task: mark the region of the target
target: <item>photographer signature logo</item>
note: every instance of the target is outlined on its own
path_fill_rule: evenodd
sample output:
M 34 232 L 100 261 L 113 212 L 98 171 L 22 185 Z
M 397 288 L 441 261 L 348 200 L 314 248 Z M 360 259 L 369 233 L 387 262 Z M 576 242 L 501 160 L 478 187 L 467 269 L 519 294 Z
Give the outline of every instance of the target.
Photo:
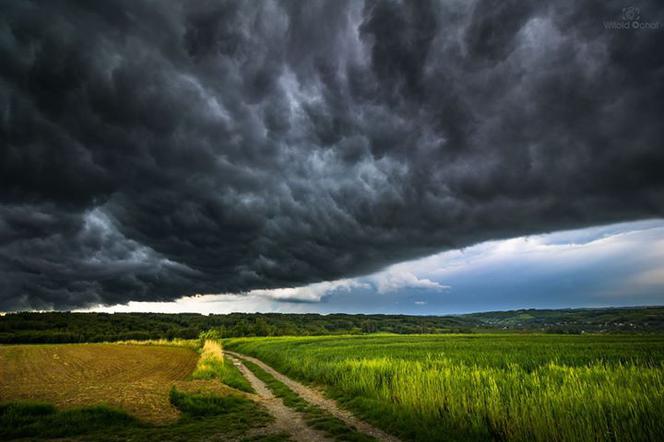
M 632 6 L 622 8 L 619 20 L 604 21 L 603 25 L 606 30 L 615 30 L 619 31 L 636 30 L 660 30 L 664 29 L 661 23 L 657 21 L 647 21 L 641 19 L 641 12 L 640 8 Z
M 622 20 L 625 21 L 633 21 L 637 20 L 637 22 L 640 18 L 640 9 L 632 6 L 633 7 L 626 7 L 622 9 Z

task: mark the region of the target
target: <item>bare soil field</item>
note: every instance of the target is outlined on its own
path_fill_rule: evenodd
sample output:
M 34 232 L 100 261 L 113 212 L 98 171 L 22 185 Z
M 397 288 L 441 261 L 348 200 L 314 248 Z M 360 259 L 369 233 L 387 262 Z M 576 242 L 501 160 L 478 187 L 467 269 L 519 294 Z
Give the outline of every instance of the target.
M 198 356 L 192 349 L 183 347 L 103 344 L 64 344 L 60 345 L 18 345 L 0 346 L 0 402 L 23 400 L 33 400 L 49 402 L 62 408 L 100 404 L 104 404 L 120 408 L 145 421 L 157 423 L 174 421 L 180 413 L 170 404 L 168 394 L 172 385 L 188 391 L 193 387 L 207 387 L 198 382 L 184 382 L 195 368 Z M 223 387 L 217 383 L 217 388 Z

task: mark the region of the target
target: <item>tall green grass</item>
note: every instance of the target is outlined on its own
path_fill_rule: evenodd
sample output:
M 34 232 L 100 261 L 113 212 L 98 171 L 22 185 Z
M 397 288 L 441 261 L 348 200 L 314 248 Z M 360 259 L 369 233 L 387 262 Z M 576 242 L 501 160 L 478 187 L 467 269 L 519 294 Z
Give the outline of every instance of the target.
M 488 440 L 493 439 L 523 441 L 614 440 L 627 441 L 660 440 L 664 432 L 664 337 L 627 336 L 456 335 L 452 336 L 387 336 L 238 339 L 226 341 L 228 347 L 260 358 L 294 377 L 327 385 L 331 393 L 367 419 L 407 439 L 418 440 Z

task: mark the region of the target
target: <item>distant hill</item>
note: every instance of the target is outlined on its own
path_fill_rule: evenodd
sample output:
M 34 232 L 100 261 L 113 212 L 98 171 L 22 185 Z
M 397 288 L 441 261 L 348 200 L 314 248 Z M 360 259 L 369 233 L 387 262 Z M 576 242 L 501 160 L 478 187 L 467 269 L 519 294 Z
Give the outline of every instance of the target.
M 223 337 L 252 336 L 350 334 L 383 332 L 404 334 L 423 333 L 458 333 L 516 331 L 554 333 L 603 333 L 626 332 L 655 333 L 664 332 L 664 307 L 631 307 L 623 308 L 541 310 L 534 309 L 441 316 L 318 314 L 281 314 L 277 313 L 255 314 L 237 313 L 222 315 L 131 313 L 79 313 L 59 312 L 37 313 L 30 312 L 12 313 L 0 317 L 0 343 L 96 342 L 135 339 L 139 340 L 167 338 L 195 338 L 203 331 L 215 328 Z
M 531 309 L 497 312 L 488 312 L 463 315 L 463 317 L 472 320 L 477 320 L 483 326 L 501 329 L 524 330 L 536 330 L 540 331 L 573 333 L 590 332 L 664 331 L 664 307 L 629 307 L 625 308 L 569 309 L 555 309 L 547 310 Z

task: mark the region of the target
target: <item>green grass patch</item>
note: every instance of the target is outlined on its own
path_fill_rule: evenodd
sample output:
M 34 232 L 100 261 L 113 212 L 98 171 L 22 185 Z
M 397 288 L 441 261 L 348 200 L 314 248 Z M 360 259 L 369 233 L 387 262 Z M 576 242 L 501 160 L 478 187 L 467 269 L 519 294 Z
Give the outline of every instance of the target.
M 661 439 L 664 429 L 664 336 L 652 335 L 459 335 L 389 335 L 321 337 L 254 338 L 225 340 L 226 347 L 260 358 L 282 372 L 303 381 L 327 386 L 329 394 L 362 417 L 389 432 L 408 440 L 507 440 L 511 441 L 600 440 L 640 441 Z
M 31 437 L 52 438 L 78 435 L 97 431 L 101 429 L 111 430 L 123 427 L 134 427 L 139 425 L 138 421 L 124 412 L 103 406 L 81 408 L 59 411 L 52 405 L 43 403 L 23 402 L 0 405 L 0 440 L 24 437 Z
M 136 442 L 147 441 L 206 441 L 212 439 L 230 439 L 239 440 L 253 429 L 265 426 L 273 419 L 262 406 L 240 396 L 218 396 L 203 394 L 191 394 L 172 390 L 170 396 L 171 402 L 184 413 L 177 422 L 167 425 L 153 425 L 141 422 L 121 411 L 102 406 L 98 406 L 67 410 L 58 410 L 50 404 L 36 403 L 10 403 L 0 405 L 0 440 L 11 440 L 20 438 L 41 439 L 72 437 L 98 441 L 118 441 L 131 440 Z M 287 440 L 283 434 L 257 436 L 246 440 L 279 442 Z
M 276 396 L 282 399 L 285 405 L 303 414 L 305 420 L 311 427 L 324 432 L 339 441 L 358 442 L 376 441 L 374 438 L 359 432 L 345 424 L 345 423 L 324 410 L 317 406 L 309 403 L 303 399 L 280 381 L 275 378 L 257 365 L 249 361 L 244 360 L 243 363 L 261 380 L 269 387 Z
M 247 392 L 254 393 L 253 389 L 249 383 L 240 372 L 238 368 L 234 366 L 231 360 L 223 356 L 221 345 L 218 341 L 206 340 L 201 352 L 201 356 L 192 375 L 192 379 L 217 379 L 229 386 Z
M 170 391 L 169 398 L 171 403 L 182 412 L 190 416 L 214 416 L 240 410 L 246 410 L 253 407 L 253 403 L 249 400 L 235 395 L 221 396 L 208 393 L 184 393 L 179 391 L 173 387 Z
M 252 388 L 250 384 L 242 374 L 238 368 L 233 364 L 230 358 L 225 357 L 223 367 L 221 373 L 221 379 L 225 384 L 242 391 L 253 393 L 255 393 L 254 389 Z

